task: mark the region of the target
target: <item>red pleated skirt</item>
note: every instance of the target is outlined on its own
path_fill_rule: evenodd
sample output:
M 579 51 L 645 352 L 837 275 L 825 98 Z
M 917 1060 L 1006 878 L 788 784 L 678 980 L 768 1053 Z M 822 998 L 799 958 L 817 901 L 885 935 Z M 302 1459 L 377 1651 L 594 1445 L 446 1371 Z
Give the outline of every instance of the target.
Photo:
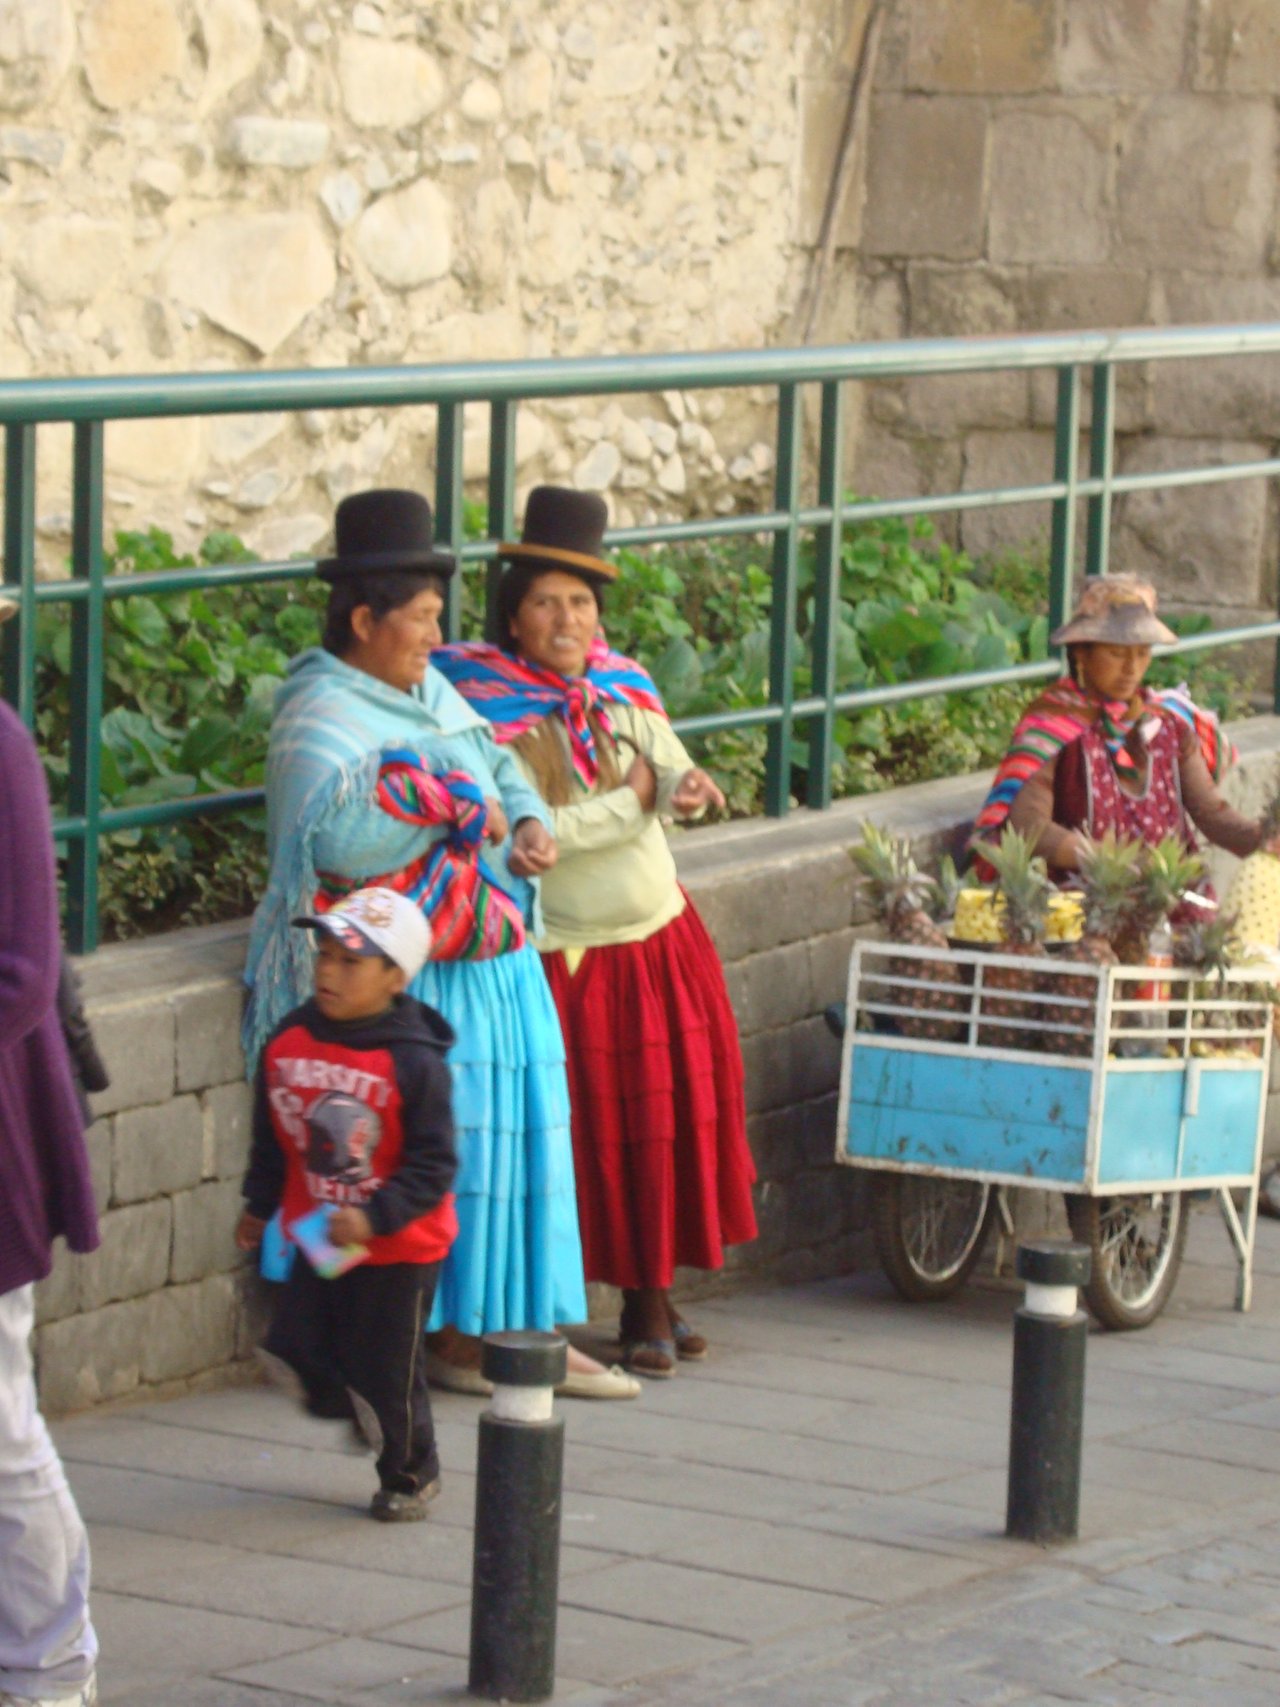
M 670 1287 L 676 1265 L 713 1269 L 722 1266 L 724 1247 L 756 1237 L 751 1190 L 756 1173 L 746 1139 L 742 1057 L 719 957 L 691 902 L 679 917 L 643 942 L 589 949 L 571 977 L 562 952 L 545 953 L 543 961 L 563 1028 L 567 1050 L 578 1205 L 586 1278 L 624 1288 Z

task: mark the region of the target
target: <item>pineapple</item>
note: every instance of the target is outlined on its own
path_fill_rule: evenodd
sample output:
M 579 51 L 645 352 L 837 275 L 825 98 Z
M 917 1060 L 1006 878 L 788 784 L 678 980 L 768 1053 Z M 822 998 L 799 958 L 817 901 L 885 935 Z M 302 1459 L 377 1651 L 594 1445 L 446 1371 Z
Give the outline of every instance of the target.
M 1192 1001 L 1231 996 L 1239 1003 L 1256 1002 L 1256 1009 L 1216 1010 L 1192 1010 L 1193 1031 L 1199 1034 L 1191 1046 L 1192 1054 L 1233 1056 L 1241 1059 L 1262 1054 L 1261 1039 L 1229 1036 L 1240 1029 L 1276 1024 L 1276 986 L 1260 983 L 1226 985 L 1225 974 L 1240 950 L 1238 922 L 1234 914 L 1221 911 L 1197 919 L 1174 932 L 1174 964 L 1198 975 L 1198 981 L 1189 989 Z M 1215 1040 L 1203 1036 L 1208 1030 L 1226 1034 Z
M 1109 829 L 1098 841 L 1090 840 L 1080 866 L 1083 932 L 1079 940 L 1068 945 L 1060 956 L 1062 960 L 1097 966 L 1117 965 L 1120 959 L 1111 943 L 1120 933 L 1136 901 L 1145 846 L 1137 839 L 1122 839 Z M 1094 1030 L 1081 1010 L 1071 1015 L 1073 1029 L 1054 1038 L 1054 1045 L 1066 1054 L 1088 1055 L 1093 1052 Z M 1053 981 L 1053 994 L 1094 1005 L 1098 986 L 1093 979 L 1064 977 Z
M 1184 892 L 1194 886 L 1204 874 L 1204 862 L 1175 835 L 1167 835 L 1147 851 L 1140 882 L 1136 887 L 1134 904 L 1113 943 L 1122 964 L 1138 965 L 1147 963 L 1150 934 L 1177 906 Z
M 953 918 L 960 893 L 965 884 L 957 870 L 954 859 L 950 854 L 945 854 L 940 862 L 937 877 L 928 880 L 928 895 L 926 907 L 930 917 L 936 923 L 948 918 Z
M 905 839 L 895 837 L 869 823 L 864 828 L 863 841 L 851 854 L 889 941 L 948 951 L 947 937 L 929 915 L 929 903 L 938 904 L 940 887 L 918 869 Z M 920 982 L 963 985 L 961 970 L 950 957 L 937 960 L 889 960 L 888 975 L 896 984 L 891 997 L 897 1004 L 923 1010 L 919 1017 L 897 1016 L 897 1027 L 903 1035 L 939 1041 L 960 1041 L 965 1037 L 966 1026 L 941 1019 L 939 1014 L 967 1012 L 968 998 L 961 990 L 955 993 L 911 987 Z
M 1043 859 L 1033 855 L 1031 842 L 1019 833 L 1006 829 L 999 843 L 985 849 L 985 856 L 997 871 L 997 891 L 1003 902 L 1003 939 L 999 952 L 1006 955 L 1037 957 L 1043 955 L 1049 903 L 1053 891 Z M 982 1010 L 986 1018 L 1042 1020 L 1044 1007 L 1034 1001 L 1006 1000 L 986 993 L 996 990 L 1019 991 L 1034 995 L 1040 984 L 1036 971 L 994 967 L 984 970 Z M 1047 1034 L 1014 1026 L 983 1025 L 979 1030 L 978 1042 L 991 1047 L 1023 1049 L 1043 1048 Z

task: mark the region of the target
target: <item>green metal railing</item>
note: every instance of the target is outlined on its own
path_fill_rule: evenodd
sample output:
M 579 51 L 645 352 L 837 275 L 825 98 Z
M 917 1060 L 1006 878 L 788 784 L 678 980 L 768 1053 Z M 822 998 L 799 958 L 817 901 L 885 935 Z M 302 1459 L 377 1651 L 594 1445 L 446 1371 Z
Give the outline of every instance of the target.
M 489 598 L 496 583 L 495 544 L 513 530 L 516 424 L 520 404 L 548 399 L 768 386 L 777 396 L 773 509 L 611 532 L 610 545 L 641 545 L 748 534 L 773 535 L 769 699 L 763 706 L 681 719 L 676 726 L 685 736 L 756 725 L 767 730 L 765 802 L 770 815 L 788 810 L 791 747 L 797 725 L 808 726 L 809 805 L 829 806 L 836 715 L 961 690 L 1045 678 L 1060 667 L 1051 660 L 836 693 L 835 650 L 842 529 L 846 520 L 949 512 L 1035 502 L 1051 504 L 1050 620 L 1064 619 L 1077 552 L 1078 509 L 1085 505 L 1084 570 L 1091 576 L 1107 571 L 1112 500 L 1123 493 L 1276 475 L 1280 458 L 1120 476 L 1114 467 L 1117 370 L 1146 362 L 1280 354 L 1280 324 L 893 342 L 832 348 L 418 367 L 0 382 L 0 422 L 4 427 L 4 587 L 20 604 L 19 620 L 0 630 L 0 669 L 4 692 L 30 725 L 35 716 L 35 609 L 48 601 L 68 606 L 71 640 L 72 707 L 67 814 L 54 827 L 67 848 L 67 936 L 77 952 L 96 946 L 98 855 L 101 835 L 259 804 L 261 791 L 241 791 L 128 808 L 104 809 L 99 784 L 105 622 L 112 598 L 311 576 L 311 562 L 266 563 L 109 576 L 103 559 L 104 449 L 108 423 L 130 419 L 430 405 L 436 410 L 435 502 L 438 536 L 468 564 L 486 565 Z M 850 382 L 1049 368 L 1058 376 L 1052 476 L 1036 484 L 844 504 L 842 494 L 844 414 Z M 71 575 L 60 581 L 35 581 L 35 481 L 38 427 L 70 422 L 74 431 Z M 469 542 L 463 538 L 463 423 L 467 403 L 490 405 L 487 538 Z M 810 531 L 816 540 L 811 694 L 796 698 L 793 648 L 800 541 Z M 1203 634 L 1181 640 L 1177 652 L 1280 637 L 1280 619 Z M 803 437 L 804 387 L 818 389 L 816 479 L 808 502 Z M 1093 381 L 1087 474 L 1080 469 L 1082 379 Z M 458 586 L 454 579 L 446 621 L 456 625 Z

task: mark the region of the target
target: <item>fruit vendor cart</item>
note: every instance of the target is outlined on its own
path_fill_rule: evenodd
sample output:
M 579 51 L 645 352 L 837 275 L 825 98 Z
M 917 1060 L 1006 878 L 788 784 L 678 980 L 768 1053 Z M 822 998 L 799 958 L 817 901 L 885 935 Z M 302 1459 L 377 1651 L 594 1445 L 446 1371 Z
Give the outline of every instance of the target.
M 1063 1192 L 1072 1233 L 1093 1250 L 1093 1276 L 1085 1296 L 1099 1322 L 1116 1329 L 1145 1326 L 1161 1312 L 1176 1282 L 1187 1232 L 1189 1193 L 1215 1197 L 1239 1261 L 1236 1307 L 1249 1308 L 1260 1158 L 1272 1031 L 1269 992 L 1240 969 L 1219 977 L 1169 971 L 1130 966 L 1101 966 L 1003 953 L 863 942 L 851 962 L 838 1121 L 837 1161 L 869 1170 L 875 1238 L 884 1270 L 899 1292 L 911 1300 L 944 1297 L 963 1284 L 978 1260 L 993 1218 L 1012 1232 L 1005 1194 L 1013 1186 Z

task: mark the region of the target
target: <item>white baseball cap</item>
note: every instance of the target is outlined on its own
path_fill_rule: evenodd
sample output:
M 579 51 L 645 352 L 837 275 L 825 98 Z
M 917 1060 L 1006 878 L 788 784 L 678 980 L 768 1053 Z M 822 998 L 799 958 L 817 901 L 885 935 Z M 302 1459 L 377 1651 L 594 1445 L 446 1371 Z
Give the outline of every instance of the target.
M 291 924 L 327 933 L 350 951 L 362 955 L 382 954 L 400 967 L 411 981 L 420 971 L 430 955 L 432 936 L 430 926 L 420 910 L 408 898 L 387 887 L 366 887 L 352 893 L 326 913 L 294 917 Z

